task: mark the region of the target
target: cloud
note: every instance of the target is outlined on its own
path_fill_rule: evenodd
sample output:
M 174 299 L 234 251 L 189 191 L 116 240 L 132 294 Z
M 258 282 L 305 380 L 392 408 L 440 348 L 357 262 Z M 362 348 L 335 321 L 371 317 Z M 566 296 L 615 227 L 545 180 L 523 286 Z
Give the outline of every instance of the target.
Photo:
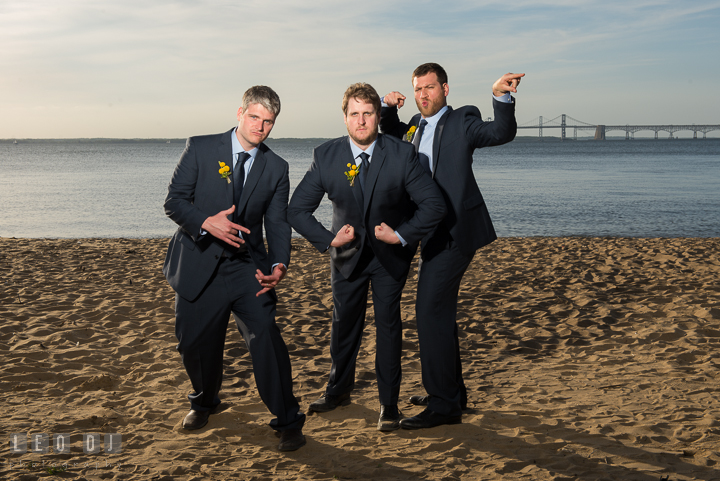
M 702 106 L 674 101 L 664 115 L 706 122 L 715 117 L 719 101 L 718 66 L 705 52 L 719 50 L 720 1 L 671 2 L 667 1 L 518 1 L 511 4 L 498 1 L 429 2 L 371 1 L 359 4 L 287 1 L 173 1 L 155 2 L 33 1 L 4 1 L 0 16 L 0 42 L 7 47 L 0 51 L 0 108 L 13 115 L 0 120 L 0 137 L 32 136 L 41 122 L 48 126 L 48 136 L 84 137 L 83 132 L 108 130 L 105 136 L 183 136 L 230 127 L 243 90 L 254 83 L 272 85 L 282 97 L 284 109 L 273 136 L 332 136 L 344 133 L 339 111 L 340 98 L 346 86 L 358 80 L 368 81 L 380 91 L 399 90 L 409 92 L 411 70 L 420 63 L 436 60 L 450 72 L 452 105 L 472 103 L 487 111 L 490 106 L 489 88 L 493 81 L 508 70 L 528 73 L 519 94 L 518 116 L 554 115 L 565 112 L 583 120 L 605 117 L 608 123 L 640 116 L 650 103 L 655 115 L 667 98 L 686 93 L 695 71 L 703 76 L 693 81 L 704 86 Z

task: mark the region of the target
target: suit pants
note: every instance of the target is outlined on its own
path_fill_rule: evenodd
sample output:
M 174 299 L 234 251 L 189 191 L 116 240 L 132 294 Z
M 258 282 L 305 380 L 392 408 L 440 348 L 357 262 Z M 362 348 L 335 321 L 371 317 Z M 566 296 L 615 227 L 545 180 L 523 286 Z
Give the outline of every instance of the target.
M 269 423 L 272 428 L 280 431 L 304 426 L 305 415 L 299 412 L 299 405 L 292 391 L 292 375 L 289 354 L 275 320 L 277 296 L 273 290 L 256 298 L 256 293 L 261 289 L 255 277 L 256 266 L 246 252 L 235 258 L 221 260 L 215 273 L 198 298 L 191 302 L 176 294 L 176 336 L 179 342 L 177 346 L 194 391 L 188 396 L 193 410 L 204 411 L 214 410 L 220 403 L 219 394 L 222 384 L 224 343 L 231 311 L 251 355 L 257 388 L 261 398 L 275 418 Z
M 348 280 L 331 264 L 331 278 L 334 306 L 332 319 L 330 348 L 332 365 L 326 392 L 332 395 L 339 395 L 351 392 L 354 388 L 356 361 L 362 339 L 367 305 L 368 289 L 371 285 L 375 316 L 376 334 L 376 350 L 375 367 L 380 401 L 381 405 L 394 405 L 398 403 L 401 379 L 402 324 L 400 312 L 400 302 L 407 274 L 400 280 L 394 279 L 385 269 L 373 254 L 371 249 L 366 246 L 355 272 Z
M 416 314 L 423 384 L 429 396 L 428 408 L 437 413 L 453 416 L 462 414 L 461 400 L 467 396 L 462 374 L 459 351 L 458 330 L 456 319 L 459 288 L 463 276 L 474 256 L 465 256 L 458 250 L 457 245 L 448 235 L 431 238 L 427 246 L 423 246 L 423 255 L 420 261 L 416 306 Z

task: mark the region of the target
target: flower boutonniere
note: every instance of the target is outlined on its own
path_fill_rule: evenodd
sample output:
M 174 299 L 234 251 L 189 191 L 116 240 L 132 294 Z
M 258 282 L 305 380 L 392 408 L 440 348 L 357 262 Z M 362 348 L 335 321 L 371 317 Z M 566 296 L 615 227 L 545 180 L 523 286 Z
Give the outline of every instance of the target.
M 223 162 L 218 162 L 220 166 L 220 168 L 218 172 L 220 173 L 222 178 L 227 180 L 228 185 L 231 181 L 229 176 L 230 174 L 230 167 Z
M 348 181 L 349 181 L 350 186 L 353 187 L 354 185 L 355 180 L 359 172 L 360 168 L 360 167 L 354 164 L 348 163 L 347 166 L 350 170 L 346 172 L 344 172 Z
M 411 143 L 413 135 L 418 127 L 412 125 L 406 134 L 406 140 Z

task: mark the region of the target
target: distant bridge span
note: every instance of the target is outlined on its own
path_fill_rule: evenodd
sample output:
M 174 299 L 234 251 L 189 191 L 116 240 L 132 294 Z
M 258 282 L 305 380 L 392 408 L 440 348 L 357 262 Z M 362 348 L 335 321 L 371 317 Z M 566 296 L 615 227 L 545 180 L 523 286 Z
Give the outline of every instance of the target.
M 670 133 L 668 139 L 674 139 L 673 133 L 680 131 L 692 131 L 694 140 L 698 138 L 698 132 L 702 132 L 705 139 L 709 131 L 720 130 L 720 125 L 602 125 L 592 124 L 575 119 L 565 114 L 562 114 L 550 120 L 544 120 L 542 116 L 518 126 L 518 129 L 538 129 L 540 138 L 543 138 L 543 129 L 561 129 L 561 140 L 566 140 L 567 129 L 573 129 L 573 139 L 577 139 L 577 130 L 595 130 L 594 140 L 605 140 L 607 131 L 625 131 L 626 135 L 626 139 L 634 139 L 635 132 L 642 131 L 655 131 L 655 139 L 658 139 L 658 132 L 662 131 Z

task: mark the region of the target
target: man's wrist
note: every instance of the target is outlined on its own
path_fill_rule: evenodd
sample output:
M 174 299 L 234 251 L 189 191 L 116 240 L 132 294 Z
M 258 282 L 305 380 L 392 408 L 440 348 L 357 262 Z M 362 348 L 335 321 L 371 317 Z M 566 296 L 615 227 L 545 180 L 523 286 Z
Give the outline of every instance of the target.
M 510 92 L 501 92 L 498 94 L 493 88 L 493 93 L 494 99 L 500 102 L 506 103 L 510 103 L 512 102 L 512 98 Z

